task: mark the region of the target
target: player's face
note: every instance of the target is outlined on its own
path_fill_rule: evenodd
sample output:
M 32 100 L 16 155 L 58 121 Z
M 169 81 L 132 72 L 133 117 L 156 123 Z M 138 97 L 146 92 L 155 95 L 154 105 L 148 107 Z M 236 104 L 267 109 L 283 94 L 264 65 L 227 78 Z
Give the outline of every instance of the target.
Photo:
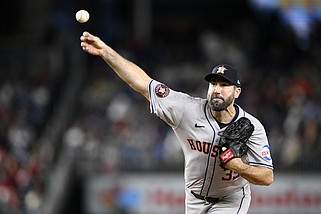
M 234 104 L 234 100 L 239 96 L 240 92 L 240 88 L 235 87 L 234 85 L 224 79 L 218 79 L 214 81 L 212 81 L 209 85 L 209 87 L 207 97 L 210 106 L 212 110 L 217 111 L 222 111 L 228 108 L 229 106 Z

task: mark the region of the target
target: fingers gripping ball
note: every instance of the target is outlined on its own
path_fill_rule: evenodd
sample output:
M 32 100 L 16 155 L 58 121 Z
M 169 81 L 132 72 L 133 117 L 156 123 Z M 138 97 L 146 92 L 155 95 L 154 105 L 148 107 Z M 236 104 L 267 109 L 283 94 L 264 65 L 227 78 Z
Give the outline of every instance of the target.
M 221 136 L 219 143 L 219 152 L 220 166 L 224 168 L 224 165 L 229 161 L 234 158 L 239 158 L 246 154 L 248 150 L 248 148 L 247 143 L 254 130 L 254 126 L 253 125 L 249 119 L 245 117 L 243 117 L 231 124 L 223 131 L 218 134 Z
M 90 17 L 89 13 L 87 12 L 89 11 L 83 10 L 79 10 L 76 14 L 76 20 L 81 23 L 84 23 L 88 21 Z

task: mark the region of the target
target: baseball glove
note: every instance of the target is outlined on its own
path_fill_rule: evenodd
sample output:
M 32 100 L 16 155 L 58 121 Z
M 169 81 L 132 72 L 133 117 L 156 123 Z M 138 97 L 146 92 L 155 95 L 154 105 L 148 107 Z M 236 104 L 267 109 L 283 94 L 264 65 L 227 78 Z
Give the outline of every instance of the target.
M 221 137 L 219 143 L 219 152 L 220 166 L 224 169 L 224 165 L 229 161 L 234 158 L 239 158 L 246 154 L 248 149 L 247 142 L 254 130 L 254 126 L 253 125 L 249 119 L 245 117 L 243 117 L 228 126 L 225 130 L 218 133 Z

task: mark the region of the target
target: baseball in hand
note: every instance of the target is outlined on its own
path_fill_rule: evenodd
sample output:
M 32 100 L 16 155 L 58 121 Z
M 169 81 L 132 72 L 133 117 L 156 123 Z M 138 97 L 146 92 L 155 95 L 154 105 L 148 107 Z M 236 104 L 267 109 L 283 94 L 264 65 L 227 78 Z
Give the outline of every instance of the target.
M 84 23 L 88 21 L 90 16 L 88 12 L 89 11 L 83 10 L 79 10 L 76 14 L 76 20 L 81 23 Z

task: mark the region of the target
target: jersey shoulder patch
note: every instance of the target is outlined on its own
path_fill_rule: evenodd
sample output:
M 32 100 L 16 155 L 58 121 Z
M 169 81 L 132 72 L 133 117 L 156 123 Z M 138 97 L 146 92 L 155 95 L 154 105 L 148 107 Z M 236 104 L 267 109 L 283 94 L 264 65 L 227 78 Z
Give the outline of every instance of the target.
M 270 149 L 269 145 L 264 145 L 261 150 L 261 154 L 264 159 L 268 161 L 269 161 L 271 160 Z
M 170 93 L 170 91 L 169 87 L 164 84 L 157 84 L 155 88 L 155 93 L 158 97 L 163 98 L 167 97 Z

